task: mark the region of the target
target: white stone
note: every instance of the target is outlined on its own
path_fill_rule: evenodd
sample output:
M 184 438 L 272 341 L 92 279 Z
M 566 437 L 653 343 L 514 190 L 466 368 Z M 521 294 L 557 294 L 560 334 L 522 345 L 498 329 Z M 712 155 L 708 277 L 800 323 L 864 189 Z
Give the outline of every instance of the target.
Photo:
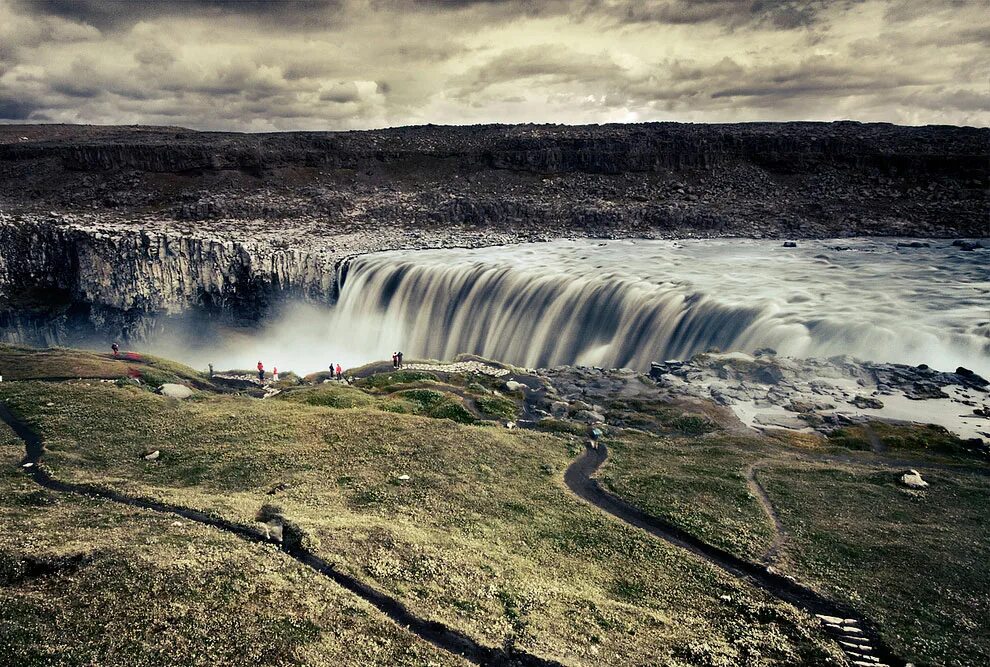
M 921 475 L 917 471 L 912 469 L 902 475 L 900 479 L 901 483 L 909 488 L 918 489 L 923 489 L 929 486 L 929 483 L 922 479 Z
M 179 399 L 185 399 L 192 395 L 192 389 L 184 385 L 172 383 L 164 383 L 159 389 L 159 393 L 164 396 Z

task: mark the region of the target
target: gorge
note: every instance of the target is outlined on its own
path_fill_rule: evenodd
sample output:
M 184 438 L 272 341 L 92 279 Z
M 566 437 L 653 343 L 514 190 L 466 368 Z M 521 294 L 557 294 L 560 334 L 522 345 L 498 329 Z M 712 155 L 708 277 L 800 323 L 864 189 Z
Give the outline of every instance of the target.
M 643 125 L 419 127 L 361 132 L 260 134 L 210 133 L 163 127 L 0 126 L 0 324 L 6 341 L 104 347 L 112 338 L 141 345 L 165 339 L 192 362 L 183 329 L 248 333 L 285 320 L 287 303 L 332 308 L 323 334 L 339 341 L 357 331 L 364 351 L 330 349 L 335 358 L 359 361 L 402 347 L 409 353 L 441 357 L 471 350 L 530 365 L 580 362 L 643 366 L 658 358 L 679 357 L 712 347 L 730 349 L 772 346 L 794 354 L 856 353 L 895 359 L 981 366 L 986 360 L 986 317 L 975 316 L 986 278 L 980 241 L 967 242 L 973 251 L 934 240 L 986 236 L 987 146 L 990 133 L 986 128 L 918 127 L 854 123 L 652 124 Z M 717 256 L 721 243 L 638 246 L 630 260 L 641 271 L 667 263 L 679 270 L 648 274 L 661 286 L 630 282 L 621 245 L 600 249 L 592 242 L 570 248 L 602 255 L 601 262 L 569 255 L 565 244 L 446 255 L 372 253 L 437 248 L 477 248 L 559 239 L 714 239 L 725 237 L 767 238 L 766 255 L 754 254 L 735 283 Z M 938 287 L 948 287 L 950 311 L 969 309 L 963 321 L 932 312 L 920 313 L 921 331 L 904 325 L 918 314 L 904 306 Z M 773 304 L 760 296 L 762 289 L 815 275 L 843 277 Z M 391 321 L 373 335 L 353 325 L 377 317 L 370 302 L 387 307 Z M 870 247 L 850 237 L 911 236 L 918 248 L 897 248 L 895 240 Z M 890 305 L 884 322 L 866 322 L 868 295 Z M 837 239 L 793 250 L 779 248 L 781 239 Z M 536 323 L 519 311 L 536 302 L 551 309 Z M 555 270 L 534 276 L 546 247 Z M 485 297 L 489 314 L 463 301 Z M 864 297 L 821 304 L 827 294 Z M 936 350 L 937 359 L 919 359 L 922 348 Z M 438 299 L 441 285 L 458 289 Z M 756 272 L 764 258 L 769 276 Z

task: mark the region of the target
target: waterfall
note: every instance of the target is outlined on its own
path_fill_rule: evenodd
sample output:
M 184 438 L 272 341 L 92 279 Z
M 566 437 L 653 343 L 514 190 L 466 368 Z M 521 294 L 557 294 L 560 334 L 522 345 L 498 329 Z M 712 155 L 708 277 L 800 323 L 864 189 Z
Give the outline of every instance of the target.
M 219 350 L 217 336 L 208 335 L 198 355 L 185 348 L 167 351 L 203 367 L 207 361 L 223 367 L 251 367 L 259 359 L 277 361 L 277 366 L 309 372 L 338 361 L 348 367 L 386 358 L 399 349 L 409 358 L 450 359 L 465 352 L 528 367 L 579 364 L 647 370 L 651 361 L 684 358 L 712 349 L 751 352 L 765 346 L 792 357 L 851 355 L 867 360 L 920 364 L 951 370 L 961 365 L 990 376 L 990 276 L 982 253 L 959 253 L 946 242 L 941 247 L 901 249 L 894 240 L 843 240 L 840 251 L 829 241 L 805 241 L 798 249 L 782 248 L 778 242 L 736 239 L 685 241 L 567 241 L 488 248 L 379 253 L 357 257 L 337 271 L 338 298 L 333 305 L 292 302 L 256 329 L 225 333 Z
M 403 349 L 409 357 L 448 359 L 460 353 L 471 353 L 530 367 L 577 364 L 648 369 L 650 361 L 688 357 L 710 349 L 752 351 L 765 346 L 791 356 L 829 356 L 843 353 L 875 360 L 986 365 L 988 335 L 970 322 L 954 333 L 946 323 L 919 321 L 912 295 L 919 295 L 916 284 L 904 289 L 896 255 L 883 262 L 892 279 L 864 294 L 862 281 L 875 281 L 869 266 L 851 266 L 844 272 L 832 271 L 818 260 L 817 275 L 807 278 L 809 253 L 772 262 L 766 254 L 776 249 L 764 242 L 755 253 L 749 245 L 737 256 L 699 254 L 680 259 L 666 270 L 648 250 L 646 259 L 631 254 L 623 260 L 603 249 L 546 244 L 545 253 L 538 247 L 527 247 L 519 259 L 508 249 L 369 255 L 355 259 L 348 268 L 329 326 L 330 338 L 350 340 L 350 347 L 374 358 L 386 357 L 394 349 Z M 718 266 L 733 266 L 733 276 L 718 276 Z M 828 292 L 807 292 L 817 284 Z M 974 305 L 961 298 L 961 307 Z

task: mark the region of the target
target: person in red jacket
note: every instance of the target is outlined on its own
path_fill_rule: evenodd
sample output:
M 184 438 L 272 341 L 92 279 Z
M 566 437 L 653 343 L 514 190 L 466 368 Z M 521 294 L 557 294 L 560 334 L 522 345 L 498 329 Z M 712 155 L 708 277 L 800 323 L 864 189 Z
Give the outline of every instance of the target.
M 336 378 L 339 380 L 343 379 L 342 378 L 342 368 L 339 362 L 336 366 Z
M 260 360 L 257 365 L 258 374 L 259 378 L 259 382 L 264 380 L 264 368 L 263 364 Z

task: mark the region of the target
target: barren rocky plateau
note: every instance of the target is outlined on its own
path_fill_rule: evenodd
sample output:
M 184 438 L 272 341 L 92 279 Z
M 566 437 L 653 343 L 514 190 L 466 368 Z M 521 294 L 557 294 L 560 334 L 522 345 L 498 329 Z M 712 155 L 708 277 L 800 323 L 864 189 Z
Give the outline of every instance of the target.
M 987 235 L 990 176 L 990 129 L 942 126 L 912 127 L 843 122 L 706 125 L 666 123 L 589 126 L 496 125 L 461 127 L 427 126 L 348 132 L 250 134 L 199 132 L 181 128 L 44 125 L 0 125 L 0 209 L 10 216 L 71 217 L 79 221 L 168 228 L 178 233 L 218 235 L 240 241 L 256 235 L 281 237 L 286 244 L 310 247 L 312 241 L 349 250 L 346 234 L 380 231 L 389 247 L 423 244 L 473 245 L 507 236 L 540 238 L 567 235 L 618 236 L 709 236 L 828 237 L 875 235 L 938 237 Z

